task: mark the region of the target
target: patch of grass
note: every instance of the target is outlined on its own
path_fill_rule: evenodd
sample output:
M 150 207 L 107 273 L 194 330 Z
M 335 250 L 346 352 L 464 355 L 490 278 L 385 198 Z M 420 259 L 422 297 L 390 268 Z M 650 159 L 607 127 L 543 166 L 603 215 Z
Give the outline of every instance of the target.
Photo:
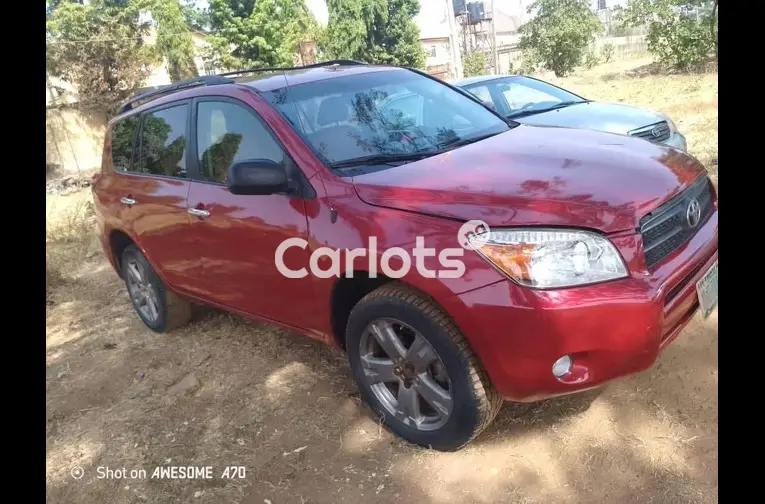
M 63 283 L 70 278 L 86 258 L 97 250 L 97 238 L 95 232 L 95 216 L 92 202 L 89 191 L 80 192 L 63 196 L 49 196 L 47 201 L 46 222 L 46 291 Z

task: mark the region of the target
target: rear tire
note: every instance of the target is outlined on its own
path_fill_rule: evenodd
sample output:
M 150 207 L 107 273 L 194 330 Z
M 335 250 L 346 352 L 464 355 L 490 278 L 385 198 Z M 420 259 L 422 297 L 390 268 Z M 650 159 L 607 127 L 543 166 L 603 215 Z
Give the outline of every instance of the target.
M 181 298 L 167 288 L 143 254 L 135 245 L 130 245 L 122 252 L 121 263 L 121 272 L 135 310 L 143 322 L 153 331 L 159 333 L 165 333 L 187 325 L 191 319 L 191 303 Z
M 495 418 L 503 403 L 501 396 L 495 391 L 477 358 L 454 322 L 434 301 L 406 286 L 392 282 L 366 295 L 353 309 L 349 317 L 346 333 L 346 347 L 351 368 L 363 398 L 385 425 L 397 435 L 415 444 L 442 451 L 454 451 L 464 446 L 481 433 Z M 395 335 L 387 340 L 384 334 Z

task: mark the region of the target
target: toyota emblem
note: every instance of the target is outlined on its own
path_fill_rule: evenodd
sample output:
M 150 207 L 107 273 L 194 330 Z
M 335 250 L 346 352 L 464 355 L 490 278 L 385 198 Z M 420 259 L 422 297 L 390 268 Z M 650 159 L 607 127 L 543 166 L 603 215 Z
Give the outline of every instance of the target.
M 686 212 L 686 217 L 687 223 L 689 227 L 694 228 L 698 225 L 701 219 L 701 208 L 700 204 L 697 199 L 692 199 L 689 203 Z
M 651 130 L 651 134 L 654 138 L 658 138 L 662 135 L 662 131 L 661 128 L 657 127 L 656 127 Z

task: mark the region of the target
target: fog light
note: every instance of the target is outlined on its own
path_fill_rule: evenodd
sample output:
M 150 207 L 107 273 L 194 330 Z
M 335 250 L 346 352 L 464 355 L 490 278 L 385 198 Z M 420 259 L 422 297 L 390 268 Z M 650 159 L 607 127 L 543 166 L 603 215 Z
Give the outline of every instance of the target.
M 572 365 L 572 361 L 571 356 L 565 355 L 554 362 L 552 368 L 552 372 L 555 377 L 560 378 L 564 377 L 568 373 L 570 372 Z

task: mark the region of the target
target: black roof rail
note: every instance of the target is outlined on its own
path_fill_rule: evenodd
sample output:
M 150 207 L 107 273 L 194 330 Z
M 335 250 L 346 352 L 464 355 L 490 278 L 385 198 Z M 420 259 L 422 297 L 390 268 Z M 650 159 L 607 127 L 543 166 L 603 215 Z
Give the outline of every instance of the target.
M 233 71 L 214 75 L 202 76 L 195 77 L 168 85 L 162 86 L 157 89 L 134 96 L 121 105 L 118 113 L 123 113 L 134 108 L 135 104 L 139 102 L 149 101 L 175 91 L 191 87 L 215 85 L 230 84 L 236 82 L 230 77 L 248 73 L 295 70 L 333 66 L 346 65 L 344 66 L 366 65 L 368 64 L 360 61 L 344 59 L 338 59 L 299 67 L 287 67 L 257 68 Z
M 217 75 L 211 75 L 207 76 L 200 76 L 181 81 L 147 92 L 138 95 L 131 98 L 122 104 L 119 109 L 120 114 L 129 110 L 133 109 L 136 103 L 151 100 L 167 94 L 171 92 L 186 88 L 201 86 L 216 85 L 234 83 L 233 79 L 227 78 Z
M 234 76 L 248 73 L 265 72 L 270 72 L 287 71 L 317 68 L 332 66 L 350 66 L 367 65 L 367 63 L 355 60 L 345 59 L 336 59 L 303 66 L 293 67 L 278 67 L 256 68 L 232 71 L 219 74 L 217 76 L 225 77 Z

